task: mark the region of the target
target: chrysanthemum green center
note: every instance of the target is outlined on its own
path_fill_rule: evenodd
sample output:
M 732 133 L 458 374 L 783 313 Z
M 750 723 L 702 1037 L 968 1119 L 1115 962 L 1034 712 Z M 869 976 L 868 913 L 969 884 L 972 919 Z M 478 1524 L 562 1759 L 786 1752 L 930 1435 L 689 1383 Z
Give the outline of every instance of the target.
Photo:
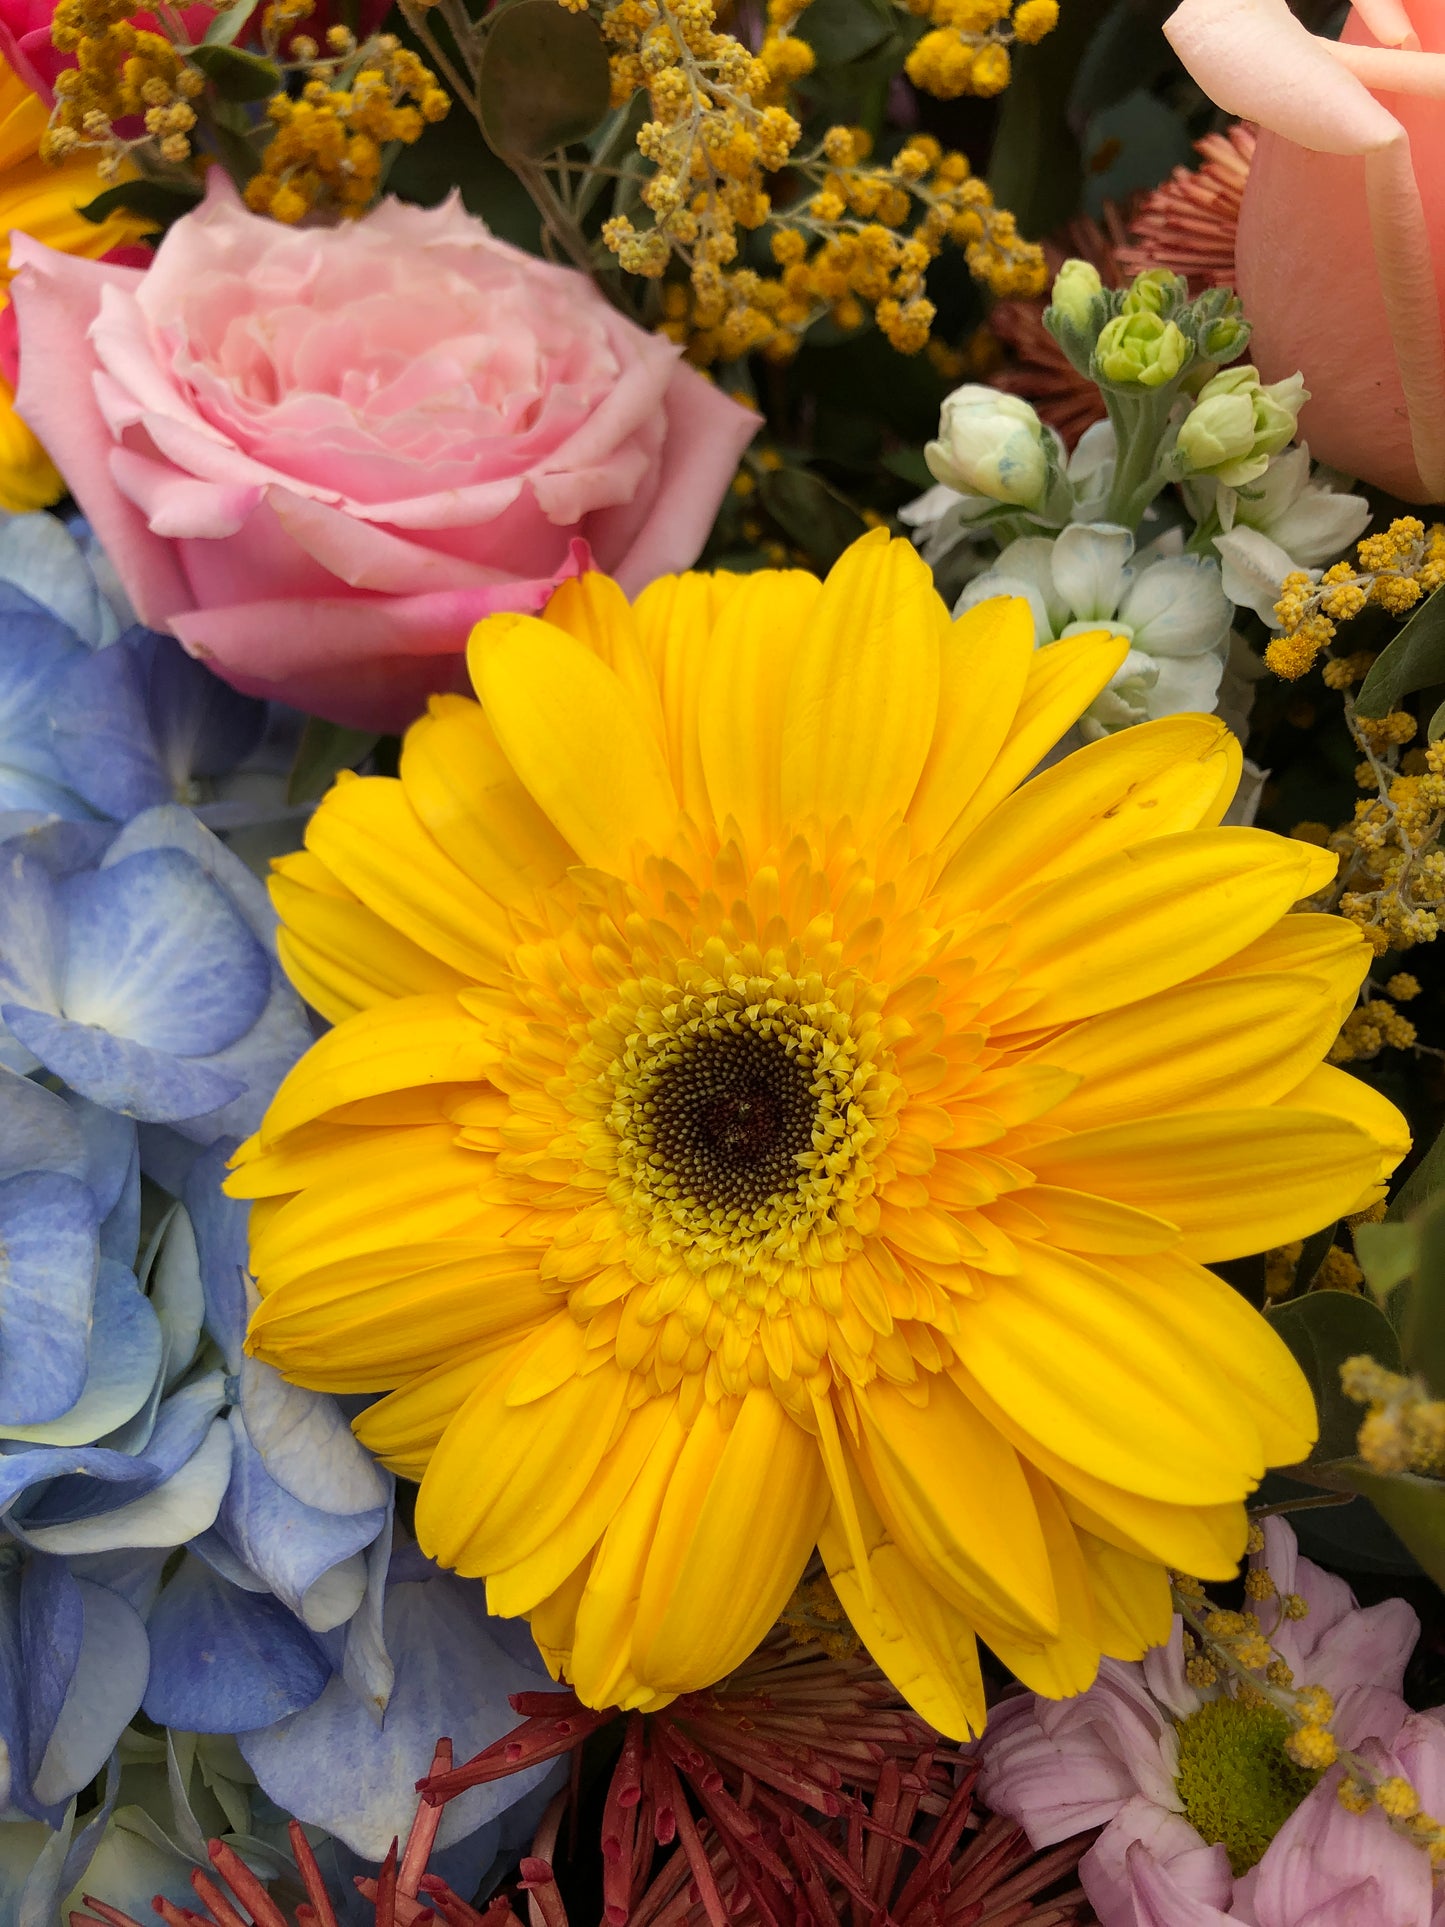
M 1257 1864 L 1276 1834 L 1316 1783 L 1320 1773 L 1296 1765 L 1283 1750 L 1291 1727 L 1283 1714 L 1268 1706 L 1253 1706 L 1229 1697 L 1205 1703 L 1178 1725 L 1179 1762 L 1176 1785 L 1187 1819 L 1206 1842 L 1224 1844 L 1233 1873 L 1238 1877 Z

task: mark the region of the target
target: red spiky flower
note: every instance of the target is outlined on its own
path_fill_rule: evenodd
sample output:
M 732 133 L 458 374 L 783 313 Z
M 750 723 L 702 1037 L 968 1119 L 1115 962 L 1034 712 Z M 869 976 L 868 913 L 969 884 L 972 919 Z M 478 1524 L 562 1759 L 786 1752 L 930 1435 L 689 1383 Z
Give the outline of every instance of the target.
M 1233 285 L 1236 231 L 1244 192 L 1257 142 L 1253 128 L 1238 122 L 1223 133 L 1212 133 L 1194 144 L 1204 163 L 1196 170 L 1176 166 L 1168 180 L 1144 198 L 1132 220 L 1130 243 L 1117 252 L 1120 266 L 1129 277 L 1148 268 L 1169 268 L 1186 278 L 1192 295 L 1212 285 Z

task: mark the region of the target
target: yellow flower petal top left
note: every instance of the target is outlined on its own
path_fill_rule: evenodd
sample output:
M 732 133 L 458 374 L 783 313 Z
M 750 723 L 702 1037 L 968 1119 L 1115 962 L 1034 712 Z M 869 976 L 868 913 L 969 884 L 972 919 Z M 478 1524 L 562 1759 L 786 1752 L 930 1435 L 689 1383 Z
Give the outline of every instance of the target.
M 93 224 L 77 212 L 110 185 L 99 177 L 96 157 L 80 151 L 57 164 L 40 158 L 39 148 L 49 120 L 46 106 L 5 62 L 0 59 L 0 372 L 0 440 L 0 511 L 21 513 L 50 506 L 65 493 L 65 485 L 33 433 L 15 411 L 13 332 L 7 290 L 11 276 L 8 235 L 16 229 L 61 252 L 96 259 L 139 240 L 154 224 L 122 211 Z
M 421 1488 L 416 1529 L 427 1553 L 486 1582 L 494 1611 L 526 1614 L 550 1664 L 588 1703 L 649 1707 L 723 1676 L 761 1641 L 817 1548 L 860 1638 L 922 1714 L 954 1736 L 983 1724 L 977 1636 L 1035 1690 L 1067 1695 L 1090 1683 L 1102 1654 L 1135 1658 L 1168 1632 L 1167 1566 L 1225 1577 L 1245 1545 L 1244 1499 L 1268 1467 L 1304 1457 L 1316 1428 L 1306 1382 L 1266 1322 L 1205 1266 L 1304 1234 L 1377 1197 L 1409 1139 L 1394 1107 L 1322 1061 L 1366 970 L 1367 946 L 1343 919 L 1288 912 L 1329 878 L 1335 860 L 1312 846 L 1220 824 L 1241 767 L 1238 745 L 1216 718 L 1177 715 L 1100 742 L 1025 780 L 1117 669 L 1125 644 L 1099 632 L 1036 649 L 1026 604 L 997 599 L 952 623 L 916 553 L 878 531 L 853 546 L 823 583 L 796 572 L 663 579 L 632 603 L 598 575 L 564 586 L 541 618 L 492 617 L 472 634 L 474 701 L 443 696 L 406 736 L 398 777 L 341 780 L 274 879 L 283 954 L 296 984 L 336 1025 L 290 1073 L 229 1184 L 253 1206 L 254 1351 L 306 1386 L 387 1393 L 356 1421 L 359 1437 Z

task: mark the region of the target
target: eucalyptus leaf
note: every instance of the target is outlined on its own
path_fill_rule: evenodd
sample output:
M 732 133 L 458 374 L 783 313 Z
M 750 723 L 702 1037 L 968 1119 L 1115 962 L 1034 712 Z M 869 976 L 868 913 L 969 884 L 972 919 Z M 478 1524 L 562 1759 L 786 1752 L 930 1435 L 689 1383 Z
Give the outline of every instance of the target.
M 866 532 L 867 526 L 858 510 L 815 475 L 802 468 L 785 467 L 765 474 L 759 483 L 759 497 L 763 507 L 789 537 L 820 569 L 829 569 L 848 546 Z
M 1360 716 L 1367 718 L 1382 718 L 1411 693 L 1445 681 L 1445 591 L 1437 590 L 1418 606 L 1406 624 L 1380 654 L 1362 684 L 1355 705 Z
M 797 35 L 813 47 L 821 67 L 838 66 L 862 59 L 877 50 L 894 34 L 897 17 L 893 8 L 882 0 L 813 0 L 798 22 Z
M 1357 1225 L 1354 1235 L 1356 1254 L 1364 1271 L 1367 1286 L 1375 1300 L 1383 1308 L 1398 1286 L 1410 1277 L 1417 1261 L 1418 1239 L 1415 1225 L 1403 1223 L 1380 1223 Z
M 223 8 L 212 20 L 206 29 L 202 44 L 209 46 L 229 46 L 236 40 L 260 4 L 260 0 L 232 0 L 231 4 Z
M 1437 1585 L 1445 1589 L 1445 1482 L 1408 1473 L 1381 1474 L 1355 1460 L 1332 1470 L 1339 1487 L 1354 1490 L 1368 1499 Z
M 288 778 L 287 799 L 291 805 L 320 799 L 340 770 L 352 768 L 368 754 L 380 739 L 376 734 L 355 730 L 314 717 L 307 720 Z
M 554 0 L 515 0 L 495 15 L 483 44 L 477 86 L 480 119 L 484 136 L 497 155 L 538 159 L 592 133 L 609 111 L 610 77 L 606 47 L 598 24 L 586 13 L 568 13 Z
M 1445 1190 L 1445 1129 L 1432 1142 L 1404 1183 L 1391 1200 L 1387 1212 L 1387 1221 L 1398 1222 L 1407 1218 L 1438 1193 Z
M 154 221 L 163 230 L 197 205 L 202 197 L 200 188 L 187 184 L 137 179 L 123 182 L 102 192 L 77 210 L 83 219 L 98 225 L 118 211 L 128 211 Z
M 1337 1221 L 1306 1238 L 1296 1269 L 1294 1284 L 1296 1290 L 1308 1290 L 1333 1244 L 1337 1227 Z
M 192 62 L 204 72 L 222 100 L 237 102 L 251 102 L 267 99 L 283 90 L 284 82 L 280 69 L 269 59 L 229 45 L 206 42 L 196 48 L 191 55 Z
M 1402 1355 L 1407 1369 L 1422 1376 L 1436 1398 L 1445 1397 L 1445 1195 L 1437 1195 L 1412 1221 L 1410 1228 L 1418 1233 L 1418 1255 L 1411 1283 L 1405 1290 L 1399 1323 Z M 1382 1228 L 1397 1231 L 1403 1227 L 1391 1226 Z
M 1388 1370 L 1399 1370 L 1399 1345 L 1394 1328 L 1382 1310 L 1369 1299 L 1346 1292 L 1322 1290 L 1288 1302 L 1265 1313 L 1268 1320 L 1293 1353 L 1310 1384 L 1319 1414 L 1320 1436 L 1308 1464 L 1353 1458 L 1363 1410 L 1345 1396 L 1340 1386 L 1339 1367 L 1348 1358 L 1365 1352 Z

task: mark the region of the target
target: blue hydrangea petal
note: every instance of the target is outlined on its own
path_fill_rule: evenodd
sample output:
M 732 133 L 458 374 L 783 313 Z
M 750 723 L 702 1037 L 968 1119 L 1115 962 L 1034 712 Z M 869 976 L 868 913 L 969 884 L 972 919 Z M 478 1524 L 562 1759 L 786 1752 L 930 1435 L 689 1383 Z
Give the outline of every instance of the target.
M 100 1440 L 131 1419 L 146 1403 L 159 1374 L 162 1360 L 162 1330 L 156 1311 L 130 1271 L 113 1260 L 102 1260 L 96 1281 L 93 1320 L 88 1349 L 89 1369 L 79 1397 L 62 1415 L 46 1423 L 29 1425 L 8 1424 L 3 1428 L 8 1438 L 60 1446 L 86 1444 Z
M 146 706 L 143 667 L 134 652 L 118 642 L 97 652 L 84 652 L 57 684 L 51 708 L 50 739 L 54 760 L 66 785 L 98 814 L 123 819 L 171 799 L 171 787 L 153 744 Z
M 83 1604 L 84 1634 L 70 1688 L 34 1777 L 34 1795 L 41 1803 L 59 1804 L 95 1779 L 140 1706 L 150 1668 L 150 1652 L 145 1625 L 131 1606 L 116 1594 L 90 1582 L 74 1581 Z
M 24 1749 L 21 1757 L 26 1778 L 33 1782 L 76 1676 L 85 1630 L 85 1607 L 79 1584 L 60 1559 L 41 1557 L 28 1559 L 21 1576 L 19 1595 L 19 1637 L 24 1699 Z M 40 1804 L 61 1804 L 75 1788 L 51 1794 Z
M 113 1035 L 86 1022 L 72 1021 L 14 1003 L 0 1004 L 0 1016 L 36 1061 L 86 1096 L 131 1118 L 156 1122 L 170 1122 L 217 1109 L 242 1093 L 243 1080 L 217 1071 L 204 1064 Z
M 384 1609 L 394 1534 L 394 1512 L 389 1505 L 382 1529 L 366 1554 L 367 1582 L 365 1597 L 347 1627 L 341 1670 L 344 1680 L 361 1702 L 372 1710 L 373 1717 L 384 1712 L 394 1687 L 395 1667 L 385 1642 Z
M 199 1733 L 241 1733 L 258 1726 L 266 1727 L 311 1705 L 326 1685 L 330 1670 L 318 1646 L 300 1622 L 270 1595 L 244 1592 L 219 1577 L 202 1560 L 188 1556 L 157 1602 L 149 1622 L 153 1666 L 143 1705 L 147 1717 L 161 1724 Z
M 238 1744 L 268 1796 L 305 1823 L 322 1825 L 367 1859 L 382 1859 L 394 1836 L 405 1836 L 415 1804 L 415 1782 L 427 1772 L 439 1733 L 451 1735 L 458 1759 L 465 1759 L 515 1727 L 518 1719 L 508 1701 L 509 1693 L 538 1689 L 546 1680 L 503 1654 L 490 1637 L 481 1586 L 441 1575 L 390 1586 L 385 1615 L 387 1644 L 397 1664 L 394 1690 L 382 1721 L 337 1677 L 311 1707 L 261 1731 L 242 1734 Z M 468 1792 L 444 1808 L 437 1844 L 444 1848 L 494 1818 L 539 1782 L 551 1765 L 547 1763 Z
M 274 957 L 277 918 L 263 884 L 239 857 L 217 838 L 189 810 L 173 804 L 144 811 L 119 831 L 103 856 L 102 867 L 109 867 L 143 851 L 165 849 L 178 851 L 190 857 L 216 883 L 263 948 Z
M 196 1161 L 186 1179 L 182 1197 L 196 1239 L 206 1311 L 206 1328 L 221 1351 L 229 1373 L 240 1372 L 244 1338 L 249 1314 L 245 1280 L 248 1267 L 248 1206 L 225 1195 L 220 1188 L 235 1143 L 222 1141 L 210 1148 Z
M 59 990 L 65 941 L 65 918 L 51 878 L 37 858 L 12 845 L 0 849 L 0 1005 L 13 1003 L 49 1013 L 59 1014 Z M 14 1038 L 0 1040 L 0 1063 L 24 1074 L 35 1069 L 39 1060 Z
M 231 1478 L 216 1526 L 229 1545 L 314 1632 L 326 1632 L 348 1620 L 363 1600 L 366 1581 L 365 1562 L 358 1556 L 374 1539 L 385 1521 L 385 1508 L 345 1514 L 321 1510 L 301 1502 L 272 1478 L 249 1436 L 240 1410 L 230 1413 L 233 1447 Z
M 217 1110 L 180 1123 L 178 1129 L 208 1145 L 220 1136 L 241 1140 L 255 1133 L 281 1080 L 314 1039 L 300 999 L 277 966 L 273 970 L 272 992 L 261 1018 L 244 1037 L 206 1060 L 214 1070 L 237 1077 L 245 1087 L 242 1094 Z
M 0 1430 L 56 1420 L 73 1407 L 85 1385 L 89 1361 L 90 1325 L 98 1262 L 95 1203 L 89 1189 L 79 1180 L 56 1171 L 26 1173 L 0 1182 Z
M 239 1371 L 240 1404 L 252 1446 L 260 1455 L 270 1476 L 297 1500 L 330 1514 L 363 1513 L 386 1504 L 391 1490 L 386 1476 L 355 1436 L 335 1398 L 288 1383 L 270 1364 L 244 1356 Z
M 0 528 L 0 582 L 22 593 L 32 603 L 55 614 L 68 630 L 92 647 L 113 639 L 117 628 L 80 539 L 57 518 L 44 512 L 9 518 Z
M 188 654 L 175 638 L 137 628 L 121 638 L 120 646 L 133 651 L 143 668 L 148 725 L 161 763 L 170 780 L 173 796 L 190 780 L 215 778 L 232 770 L 258 747 L 267 726 L 268 706 L 263 700 L 241 694 Z
M 164 1344 L 163 1381 L 168 1390 L 189 1367 L 199 1341 L 206 1312 L 197 1245 L 191 1222 L 183 1207 L 177 1206 L 171 1214 L 147 1280 L 150 1297 L 159 1319 Z
M 231 1439 L 225 1420 L 217 1418 L 190 1457 L 175 1472 L 147 1492 L 113 1508 L 61 1524 L 43 1526 L 27 1520 L 23 1535 L 30 1545 L 60 1554 L 110 1551 L 128 1547 L 179 1546 L 213 1525 L 225 1495 L 231 1465 Z
M 196 1057 L 211 1055 L 245 1034 L 260 1016 L 271 991 L 270 961 L 220 887 L 181 851 L 155 849 L 106 863 L 95 872 L 70 877 L 60 886 L 70 918 L 61 1008 L 66 1016 L 158 1051 Z
M 89 1181 L 90 1173 L 86 1137 L 77 1114 L 62 1097 L 27 1078 L 0 1067 L 0 1179 L 34 1171 L 50 1171 Z
M 157 1597 L 169 1554 L 165 1549 L 126 1550 L 88 1555 L 67 1562 L 75 1577 L 100 1585 L 124 1599 L 144 1620 Z

